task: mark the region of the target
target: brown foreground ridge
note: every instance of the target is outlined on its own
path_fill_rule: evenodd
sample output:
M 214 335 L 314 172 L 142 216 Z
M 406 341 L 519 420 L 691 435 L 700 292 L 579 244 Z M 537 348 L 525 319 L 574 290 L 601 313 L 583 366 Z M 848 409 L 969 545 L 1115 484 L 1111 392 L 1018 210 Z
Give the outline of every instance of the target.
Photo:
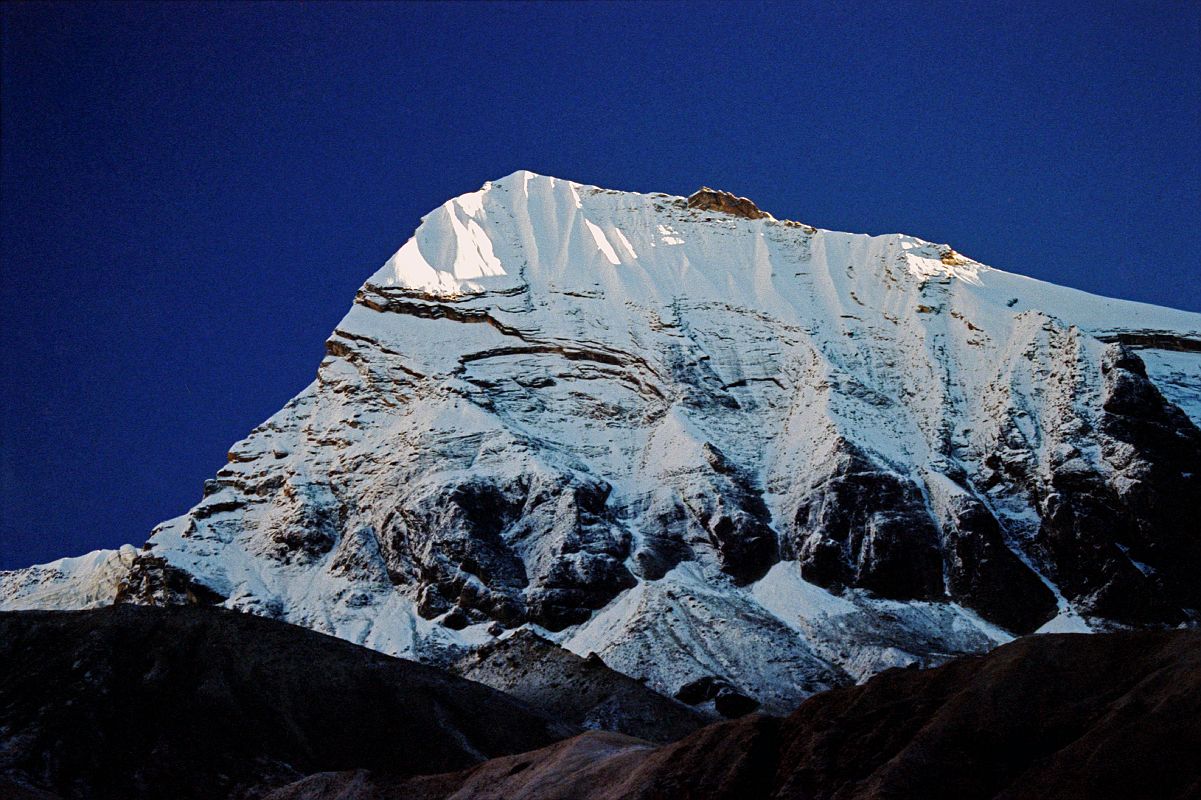
M 678 701 L 654 691 L 641 682 L 606 666 L 600 656 L 581 657 L 527 630 L 520 630 L 505 639 L 496 641 L 466 656 L 451 667 L 451 671 L 462 677 L 497 689 L 554 718 L 585 729 L 609 730 L 657 743 L 676 741 L 715 720 Z
M 556 669 L 538 676 L 519 663 L 550 642 L 526 636 L 458 667 L 521 693 L 527 702 L 435 668 L 397 659 L 292 625 L 215 608 L 115 607 L 79 612 L 12 612 L 0 614 L 0 798 L 95 800 L 118 798 L 234 800 L 751 800 L 856 800 L 870 798 L 1179 800 L 1201 796 L 1201 630 L 1027 636 L 985 655 L 957 659 L 935 669 L 889 670 L 861 685 L 817 693 L 786 718 L 754 714 L 702 727 L 688 712 L 592 659 L 560 657 Z M 645 730 L 642 736 L 685 737 L 663 745 L 611 730 L 580 731 L 582 726 Z
M 121 606 L 74 612 L 0 612 L 0 797 L 211 799 L 253 797 L 317 771 L 365 768 L 408 774 L 459 769 L 490 757 L 540 747 L 578 732 L 497 691 L 428 666 L 396 658 L 296 626 L 217 608 Z
M 889 670 L 861 686 L 835 689 L 810 698 L 785 720 L 757 715 L 709 726 L 674 744 L 658 747 L 616 733 L 590 732 L 533 752 L 500 758 L 453 774 L 393 780 L 363 772 L 317 775 L 274 793 L 272 800 L 628 800 L 703 800 L 914 798 L 1088 799 L 1201 798 L 1201 631 L 1154 631 L 1090 635 L 1068 634 L 1026 637 L 982 657 L 964 657 L 934 670 Z

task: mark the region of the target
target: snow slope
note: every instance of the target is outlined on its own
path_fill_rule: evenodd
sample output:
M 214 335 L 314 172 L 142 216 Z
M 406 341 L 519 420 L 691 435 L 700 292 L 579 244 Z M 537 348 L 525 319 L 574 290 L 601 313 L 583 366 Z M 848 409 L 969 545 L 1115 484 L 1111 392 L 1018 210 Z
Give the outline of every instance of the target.
M 141 603 L 206 599 L 325 631 L 383 651 L 441 662 L 523 625 L 669 692 L 700 675 L 722 675 L 779 710 L 812 691 L 898 665 L 988 649 L 1018 632 L 1190 620 L 1196 613 L 1197 536 L 1162 519 L 1200 503 L 1201 315 L 1100 297 L 996 270 L 913 236 L 839 233 L 772 218 L 746 218 L 694 199 L 606 190 L 522 171 L 447 202 L 365 284 L 332 336 L 315 382 L 237 445 L 195 509 L 156 528 L 141 556 L 95 555 L 0 575 L 0 607 L 83 607 L 107 602 L 114 571 L 128 570 L 120 598 Z

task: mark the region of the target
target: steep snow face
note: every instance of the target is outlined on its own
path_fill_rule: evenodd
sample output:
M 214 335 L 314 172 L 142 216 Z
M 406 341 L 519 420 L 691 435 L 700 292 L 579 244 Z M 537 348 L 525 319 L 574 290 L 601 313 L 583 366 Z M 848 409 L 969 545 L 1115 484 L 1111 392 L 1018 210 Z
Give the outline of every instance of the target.
M 365 284 L 331 338 L 315 382 L 238 445 L 195 509 L 158 527 L 121 586 L 121 598 L 145 603 L 204 598 L 316 628 L 388 652 L 440 661 L 525 624 L 669 692 L 696 676 L 720 674 L 779 709 L 817 689 L 890 666 L 983 650 L 1015 633 L 1069 627 L 1185 621 L 1201 606 L 1201 546 L 1194 523 L 1201 515 L 1201 315 L 1090 295 L 985 267 L 943 246 L 902 235 L 867 236 L 823 230 L 685 198 L 617 192 L 521 171 L 440 206 Z M 49 565 L 3 577 L 3 607 L 86 605 L 96 592 L 38 594 L 41 583 L 77 586 Z
M 125 545 L 116 550 L 97 550 L 79 557 L 63 558 L 50 563 L 19 570 L 0 572 L 0 609 L 81 609 L 98 607 L 112 604 L 123 582 L 127 580 L 138 551 L 133 546 Z

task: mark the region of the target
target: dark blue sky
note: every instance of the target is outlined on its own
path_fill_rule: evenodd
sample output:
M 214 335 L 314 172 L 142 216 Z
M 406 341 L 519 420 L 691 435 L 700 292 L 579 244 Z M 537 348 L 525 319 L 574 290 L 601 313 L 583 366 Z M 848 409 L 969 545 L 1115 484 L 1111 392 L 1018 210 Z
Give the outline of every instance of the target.
M 0 273 L 5 365 L 0 391 L 0 569 L 144 539 L 154 523 L 187 510 L 232 444 L 312 380 L 327 335 L 348 308 L 356 287 L 408 237 L 421 215 L 448 198 L 520 168 L 615 188 L 688 193 L 703 183 L 746 194 L 773 213 L 828 228 L 877 233 L 903 231 L 952 246 L 988 264 L 1096 292 L 1201 311 L 1201 3 L 830 3 L 797 4 L 323 5 L 3 5 Z

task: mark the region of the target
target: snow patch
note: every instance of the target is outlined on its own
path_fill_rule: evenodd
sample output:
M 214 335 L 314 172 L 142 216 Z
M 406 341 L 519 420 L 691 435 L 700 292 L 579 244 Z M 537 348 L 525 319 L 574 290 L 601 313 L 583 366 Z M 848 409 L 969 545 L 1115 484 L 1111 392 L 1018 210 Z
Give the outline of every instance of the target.
M 973 262 L 966 262 L 958 264 L 949 264 L 943 261 L 941 254 L 932 245 L 919 239 L 905 236 L 898 236 L 911 275 L 922 280 L 942 278 L 954 278 L 973 285 L 981 285 L 979 274 L 981 266 Z
M 680 245 L 684 244 L 684 240 L 679 236 L 679 232 L 670 226 L 665 224 L 659 224 L 657 228 L 660 235 L 660 240 L 663 244 L 672 245 Z
M 585 218 L 584 222 L 601 252 L 612 265 L 619 265 L 621 262 L 613 248 L 607 239 L 601 228 Z
M 789 624 L 795 624 L 795 620 L 812 618 L 819 615 L 836 616 L 854 613 L 859 609 L 855 604 L 806 581 L 801 577 L 798 562 L 785 560 L 774 565 L 762 579 L 751 586 L 751 595 L 765 608 L 777 617 Z
M 637 259 L 638 257 L 637 253 L 634 248 L 620 228 L 613 228 L 614 232 L 619 242 L 626 251 L 628 256 L 632 259 Z
M 1038 634 L 1069 633 L 1090 633 L 1094 631 L 1085 620 L 1069 609 L 1065 609 L 1034 632 Z

